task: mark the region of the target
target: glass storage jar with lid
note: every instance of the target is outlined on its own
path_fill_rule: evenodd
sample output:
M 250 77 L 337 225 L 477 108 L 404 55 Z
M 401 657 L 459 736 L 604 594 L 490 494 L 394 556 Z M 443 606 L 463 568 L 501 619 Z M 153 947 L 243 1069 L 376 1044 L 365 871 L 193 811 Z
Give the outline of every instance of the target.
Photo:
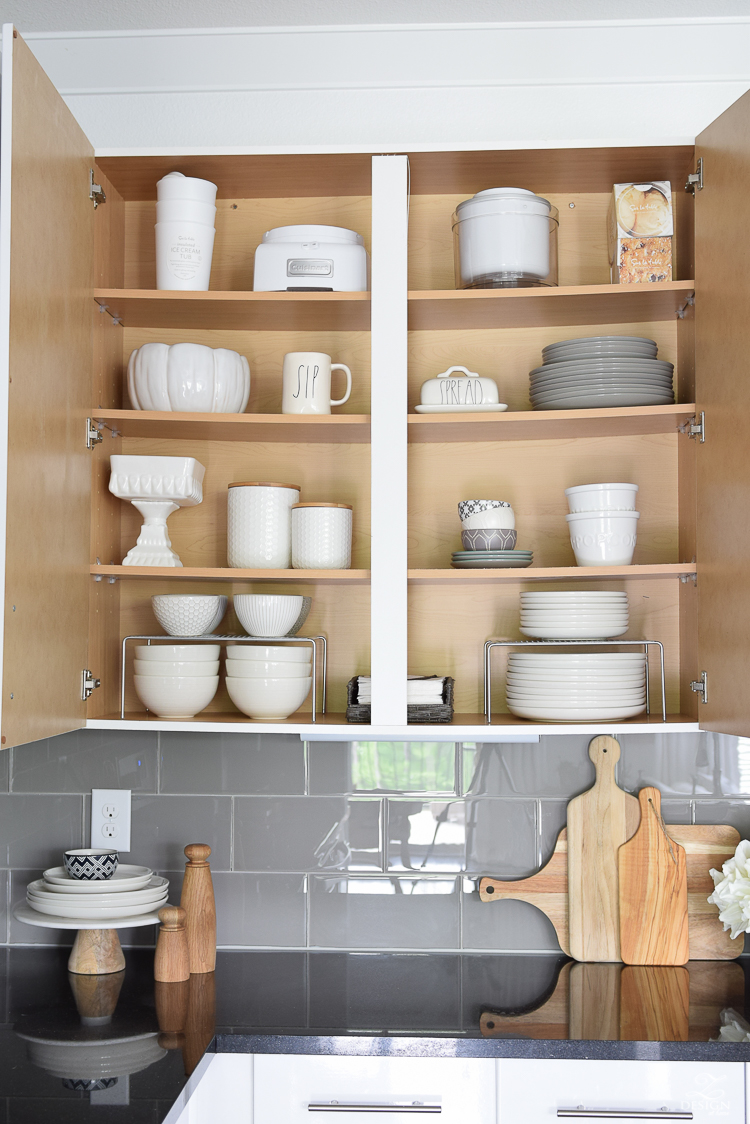
M 453 221 L 455 280 L 456 288 L 521 287 L 558 284 L 557 256 L 558 210 L 545 200 L 526 188 L 487 188 L 457 206 Z

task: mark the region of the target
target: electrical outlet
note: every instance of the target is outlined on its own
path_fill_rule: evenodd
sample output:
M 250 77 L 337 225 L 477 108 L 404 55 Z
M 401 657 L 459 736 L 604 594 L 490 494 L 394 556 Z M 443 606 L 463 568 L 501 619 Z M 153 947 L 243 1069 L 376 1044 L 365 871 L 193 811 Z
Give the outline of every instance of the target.
M 131 827 L 131 790 L 113 789 L 106 790 L 94 789 L 91 795 L 91 848 L 100 845 L 115 846 L 120 852 L 129 852 L 131 847 L 130 841 Z

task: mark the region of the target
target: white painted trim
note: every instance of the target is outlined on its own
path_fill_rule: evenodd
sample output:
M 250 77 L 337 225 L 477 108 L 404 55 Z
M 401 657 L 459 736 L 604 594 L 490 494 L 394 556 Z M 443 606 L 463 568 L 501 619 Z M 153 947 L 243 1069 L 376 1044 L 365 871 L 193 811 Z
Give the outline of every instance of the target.
M 556 143 L 537 143 L 525 141 L 510 146 L 498 143 L 497 138 L 489 139 L 485 142 L 459 143 L 416 143 L 405 146 L 389 146 L 413 153 L 422 152 L 547 151 L 571 149 L 593 149 L 603 147 L 654 147 L 695 144 L 695 135 L 678 136 L 666 135 L 650 139 L 647 145 L 643 145 L 643 138 L 635 135 L 628 137 L 605 137 L 602 141 L 589 138 L 567 140 Z M 95 150 L 95 158 L 112 157 L 172 156 L 177 157 L 204 156 L 332 154 L 371 152 L 370 148 L 352 144 L 331 144 L 327 145 L 223 146 L 172 147 L 166 146 L 144 147 L 100 147 Z
M 4 24 L 2 30 L 2 58 L 0 82 L 0 591 L 2 595 L 0 602 L 0 729 L 2 724 L 3 701 L 2 692 L 4 648 L 4 615 L 6 563 L 8 431 L 10 359 L 11 209 L 12 160 L 13 66 L 13 24 Z
M 407 349 L 408 158 L 404 156 L 374 156 L 372 161 L 371 376 L 371 633 L 372 718 L 375 725 L 400 726 L 406 723 L 407 655 L 407 456 L 408 450 Z

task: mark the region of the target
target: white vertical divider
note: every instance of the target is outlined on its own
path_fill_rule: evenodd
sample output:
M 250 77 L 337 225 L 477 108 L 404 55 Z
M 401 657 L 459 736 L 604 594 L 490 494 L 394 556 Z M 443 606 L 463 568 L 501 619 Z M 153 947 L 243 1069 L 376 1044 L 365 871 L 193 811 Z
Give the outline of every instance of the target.
M 374 156 L 372 162 L 371 364 L 371 629 L 372 725 L 405 726 L 407 719 L 407 392 L 407 294 L 408 158 L 404 156 Z

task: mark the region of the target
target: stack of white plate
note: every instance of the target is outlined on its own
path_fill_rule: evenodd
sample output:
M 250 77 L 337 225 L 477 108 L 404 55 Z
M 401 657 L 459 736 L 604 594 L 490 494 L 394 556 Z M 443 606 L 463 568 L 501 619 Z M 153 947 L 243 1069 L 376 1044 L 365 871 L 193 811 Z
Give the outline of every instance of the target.
M 168 879 L 154 874 L 151 868 L 120 863 L 112 878 L 106 880 L 86 881 L 71 878 L 62 866 L 51 868 L 45 871 L 42 879 L 35 880 L 27 886 L 27 904 L 36 912 L 52 917 L 100 922 L 112 922 L 156 912 L 167 904 L 169 884 Z
M 575 722 L 625 719 L 642 713 L 646 704 L 646 656 L 641 653 L 544 654 L 518 651 L 510 653 L 506 681 L 507 709 L 517 716 L 540 721 Z
M 605 336 L 568 340 L 553 344 L 543 349 L 543 365 L 530 372 L 530 398 L 533 408 L 538 410 L 665 405 L 673 403 L 673 364 L 657 360 L 657 344 L 652 340 L 641 337 L 619 336 Z
M 521 593 L 520 632 L 526 636 L 545 639 L 603 639 L 621 636 L 627 631 L 629 623 L 627 593 L 615 591 L 583 591 L 579 592 L 535 592 Z

